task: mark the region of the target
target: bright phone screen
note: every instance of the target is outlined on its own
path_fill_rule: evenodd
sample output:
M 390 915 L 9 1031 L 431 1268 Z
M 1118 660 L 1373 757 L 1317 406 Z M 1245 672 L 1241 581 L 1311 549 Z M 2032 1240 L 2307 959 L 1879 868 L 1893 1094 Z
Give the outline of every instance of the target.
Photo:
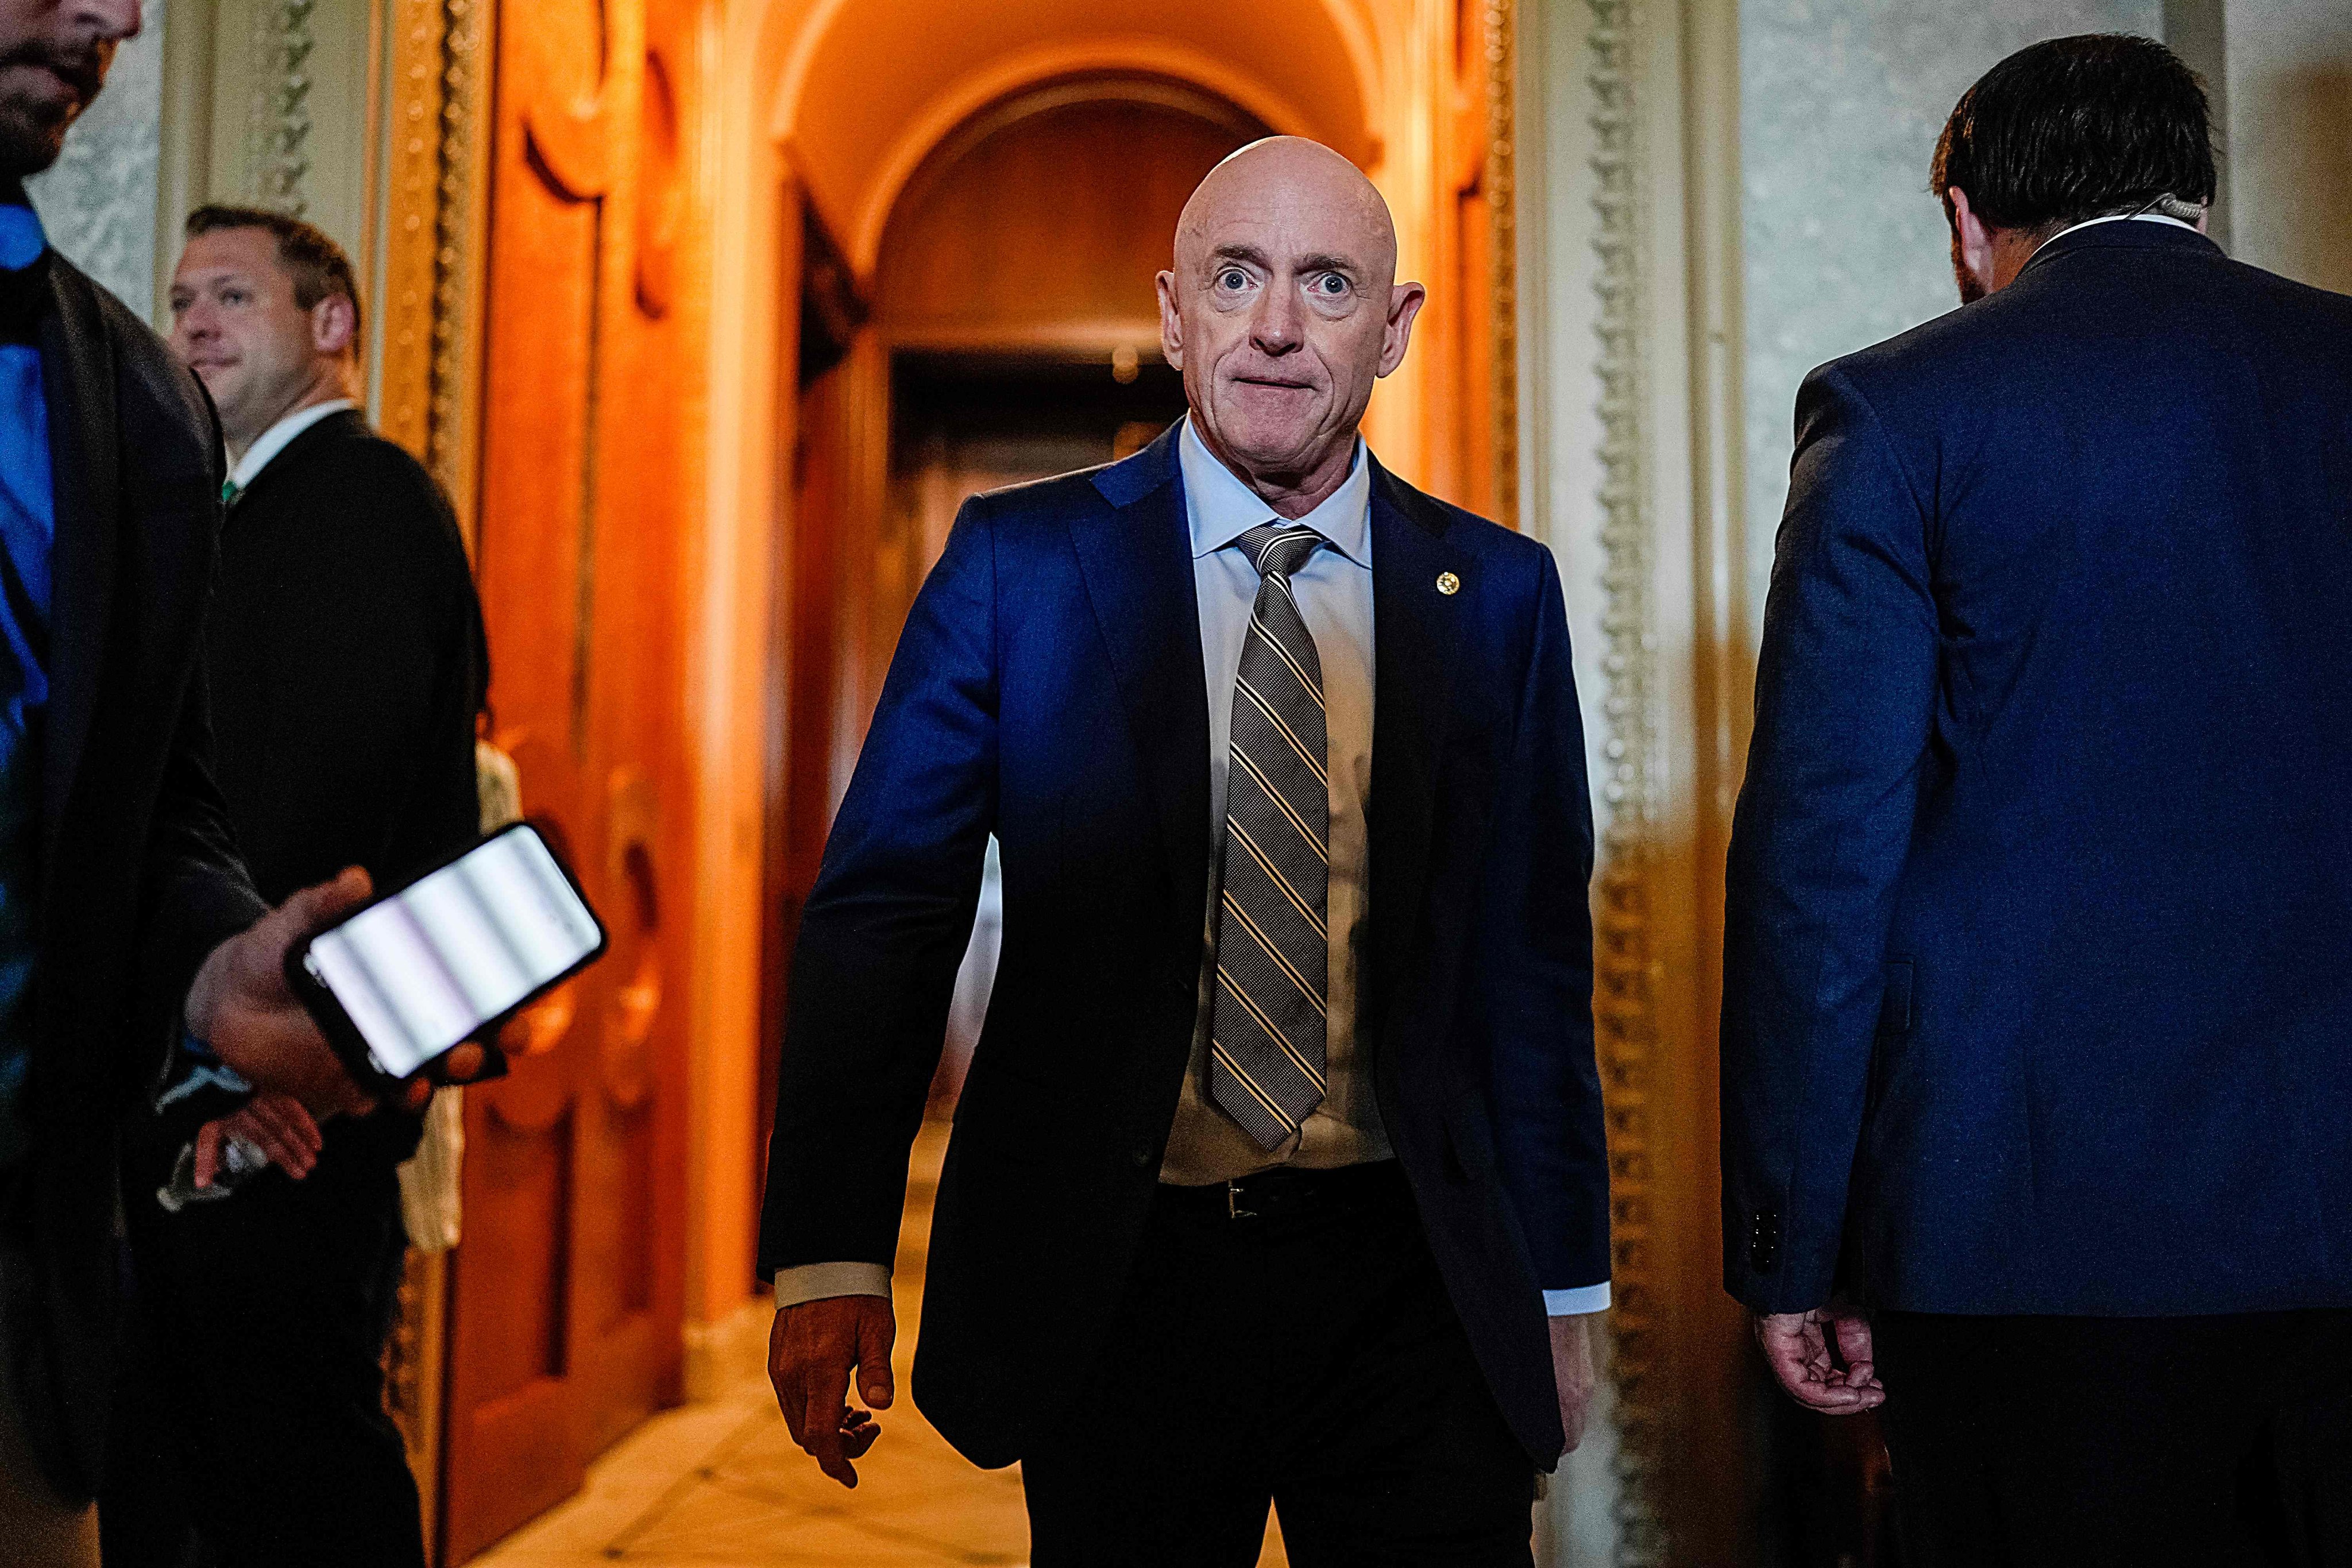
M 377 1065 L 391 1077 L 405 1078 L 583 960 L 600 942 L 599 928 L 538 835 L 527 829 L 503 833 L 395 895 L 313 939 L 306 961 L 310 973 L 330 990 L 363 1038 Z

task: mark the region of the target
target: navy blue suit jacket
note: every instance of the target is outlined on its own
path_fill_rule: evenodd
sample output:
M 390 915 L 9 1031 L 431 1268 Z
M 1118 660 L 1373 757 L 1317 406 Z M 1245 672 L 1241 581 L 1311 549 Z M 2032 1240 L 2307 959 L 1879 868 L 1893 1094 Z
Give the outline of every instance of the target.
M 1086 1363 L 1124 1284 L 1153 1190 L 1191 1048 L 1211 847 L 1208 716 L 1186 516 L 1173 434 L 1125 462 L 970 500 L 911 613 L 800 928 L 780 1079 L 759 1265 L 894 1259 L 912 1138 L 941 1046 L 953 977 L 971 925 L 987 837 L 999 840 L 1005 917 L 1000 968 L 947 1155 L 934 1216 L 913 1394 L 943 1435 L 982 1465 L 1019 1458 L 1030 1421 Z M 1548 1468 L 1562 1448 L 1541 1290 L 1595 1283 L 1608 1273 L 1607 1176 L 1591 1008 L 1591 808 L 1561 591 L 1549 551 L 1376 473 L 1371 508 L 1376 674 L 1367 973 L 1359 1016 L 1384 1117 L 1454 1301 L 1503 1412 L 1532 1457 Z
M 1731 847 L 1722 1045 L 1727 1283 L 1751 1309 L 1784 1312 L 1820 1305 L 1840 1276 L 1870 1305 L 1948 1313 L 2157 1316 L 2352 1304 L 2352 301 L 2231 261 L 2206 238 L 2170 225 L 2118 221 L 2058 237 L 2000 293 L 1813 373 L 1799 395 L 1799 447 L 1767 611 L 1752 752 Z

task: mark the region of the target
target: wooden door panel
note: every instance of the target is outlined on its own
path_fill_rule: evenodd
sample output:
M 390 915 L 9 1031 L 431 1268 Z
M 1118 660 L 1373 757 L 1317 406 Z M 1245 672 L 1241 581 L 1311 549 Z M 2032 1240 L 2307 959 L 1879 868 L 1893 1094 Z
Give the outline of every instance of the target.
M 566 1295 L 571 1117 L 566 1107 L 545 1127 L 514 1126 L 491 1104 L 468 1115 L 465 1258 L 482 1259 L 471 1287 L 459 1286 L 460 1316 L 470 1383 L 453 1367 L 453 1386 L 470 1396 L 450 1426 L 451 1461 L 445 1488 L 452 1531 L 444 1562 L 459 1562 L 514 1527 L 576 1491 L 583 1473 L 569 1433 L 568 1324 L 561 1305 Z
M 679 562 L 692 491 L 679 478 L 696 342 L 680 303 L 697 297 L 681 206 L 690 190 L 680 129 L 699 112 L 691 45 L 706 0 L 534 2 L 505 7 L 499 31 L 487 279 L 478 571 L 491 644 L 495 736 L 517 757 L 526 812 L 548 828 L 612 935 L 608 955 L 510 1033 L 513 1074 L 468 1096 L 465 1237 L 455 1263 L 445 1474 L 445 1560 L 464 1560 L 578 1488 L 588 1459 L 679 1392 L 682 1357 L 686 913 L 691 907 Z M 643 97 L 649 71 L 659 75 L 658 103 Z
M 563 1376 L 567 1365 L 565 1314 L 559 1310 L 568 1271 L 563 1238 L 569 1190 L 566 1152 L 572 1129 L 566 1106 L 544 1127 L 512 1125 L 493 1102 L 479 1119 L 479 1137 L 468 1140 L 467 1161 L 477 1168 L 485 1202 L 469 1216 L 467 1241 L 484 1260 L 495 1259 L 501 1291 L 519 1310 L 481 1316 L 468 1324 L 484 1366 L 478 1387 L 485 1403 L 496 1403 Z
M 492 654 L 495 735 L 517 758 L 527 811 L 544 824 L 587 882 L 577 848 L 595 836 L 577 784 L 580 549 L 593 432 L 589 345 L 596 312 L 597 214 L 555 177 L 530 134 L 529 107 L 556 70 L 546 58 L 569 3 L 508 12 L 500 30 L 496 90 L 499 108 L 490 226 L 478 573 Z M 577 1489 L 585 1468 L 572 1434 L 570 1370 L 576 1054 L 598 975 L 577 982 L 566 1026 L 535 1033 L 507 1079 L 469 1094 L 464 1189 L 466 1232 L 455 1260 L 445 1496 L 446 1561 L 460 1562 Z

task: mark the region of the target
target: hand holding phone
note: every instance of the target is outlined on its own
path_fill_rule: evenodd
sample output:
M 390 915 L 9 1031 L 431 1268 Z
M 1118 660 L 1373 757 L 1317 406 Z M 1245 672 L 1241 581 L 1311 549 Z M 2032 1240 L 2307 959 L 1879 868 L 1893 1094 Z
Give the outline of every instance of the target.
M 256 1088 L 293 1095 L 318 1117 L 341 1112 L 364 1113 L 373 1098 L 352 1079 L 312 1015 L 289 987 L 283 961 L 314 932 L 336 922 L 368 900 L 373 888 L 366 871 L 353 867 L 331 880 L 295 893 L 245 931 L 216 947 L 200 970 L 184 1011 L 188 1032 Z
M 284 977 L 354 1079 L 380 1096 L 389 1096 L 603 954 L 608 940 L 583 892 L 535 828 L 525 823 L 508 827 L 394 893 L 366 903 L 286 951 Z

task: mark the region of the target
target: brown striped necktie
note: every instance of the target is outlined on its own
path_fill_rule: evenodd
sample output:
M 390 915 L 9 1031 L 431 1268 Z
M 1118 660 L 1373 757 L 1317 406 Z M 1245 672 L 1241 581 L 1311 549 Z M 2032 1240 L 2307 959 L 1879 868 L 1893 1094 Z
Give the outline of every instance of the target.
M 1291 1137 L 1325 1095 L 1328 952 L 1328 744 L 1320 662 L 1288 581 L 1323 542 L 1314 529 L 1268 522 L 1246 531 L 1238 542 L 1262 576 L 1237 672 L 1230 732 L 1226 826 L 1217 940 L 1218 975 L 1212 1015 L 1210 1097 L 1264 1149 L 1274 1152 Z

